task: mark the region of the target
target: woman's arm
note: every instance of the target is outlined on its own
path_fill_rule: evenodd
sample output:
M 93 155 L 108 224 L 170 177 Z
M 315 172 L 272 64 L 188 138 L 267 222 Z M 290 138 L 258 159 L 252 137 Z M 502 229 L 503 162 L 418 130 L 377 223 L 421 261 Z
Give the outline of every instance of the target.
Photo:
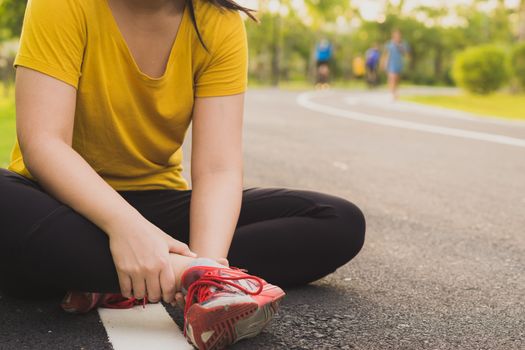
M 242 154 L 242 124 L 244 101 L 244 93 L 232 96 L 197 98 L 195 102 L 193 118 L 192 135 L 192 150 L 191 163 L 192 193 L 190 213 L 190 248 L 200 256 L 218 259 L 227 257 L 228 252 L 240 212 L 242 196 L 242 179 L 243 175 Z
M 151 300 L 159 300 L 162 295 L 167 302 L 173 301 L 175 289 L 174 275 L 169 260 L 169 251 L 191 256 L 188 246 L 173 239 L 149 222 L 100 177 L 80 155 L 72 149 L 72 142 L 76 95 L 76 89 L 63 82 L 33 70 L 18 66 L 16 78 L 16 107 L 18 140 L 24 157 L 24 162 L 31 173 L 49 193 L 84 216 L 107 233 L 110 238 L 110 246 L 119 277 L 122 293 L 127 296 L 143 297 L 147 293 Z

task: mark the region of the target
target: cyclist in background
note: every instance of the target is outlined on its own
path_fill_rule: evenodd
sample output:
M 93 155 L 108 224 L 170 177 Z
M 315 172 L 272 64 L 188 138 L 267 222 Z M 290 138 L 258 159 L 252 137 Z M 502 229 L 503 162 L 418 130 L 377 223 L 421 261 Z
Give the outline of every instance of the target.
M 332 59 L 333 53 L 333 48 L 331 43 L 327 39 L 323 39 L 316 45 L 316 88 L 329 88 L 330 68 L 330 63 Z

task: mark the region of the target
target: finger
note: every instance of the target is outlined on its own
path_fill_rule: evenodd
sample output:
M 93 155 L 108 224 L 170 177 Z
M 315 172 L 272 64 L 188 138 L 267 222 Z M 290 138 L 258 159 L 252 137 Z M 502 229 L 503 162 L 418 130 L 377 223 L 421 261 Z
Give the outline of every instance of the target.
M 182 293 L 178 292 L 177 294 L 176 292 L 175 298 L 176 304 L 179 308 L 183 310 L 185 306 L 185 299 Z
M 131 298 L 132 296 L 132 285 L 131 278 L 126 274 L 122 272 L 117 271 L 119 282 L 121 294 L 126 298 Z
M 173 238 L 168 236 L 168 242 L 169 252 L 191 257 L 197 257 L 197 254 L 191 251 L 188 245 L 184 243 L 174 239 Z
M 160 301 L 161 295 L 161 290 L 159 278 L 160 273 L 150 273 L 146 278 L 146 295 L 148 299 L 148 301 L 155 303 L 159 301 Z
M 173 307 L 178 307 L 182 309 L 184 309 L 184 304 L 186 303 L 186 299 L 182 293 L 183 292 L 179 292 L 175 293 L 175 296 L 172 301 L 171 304 Z
M 142 275 L 137 275 L 132 277 L 133 291 L 133 296 L 138 299 L 143 299 L 145 296 L 146 290 L 146 286 L 144 278 Z
M 172 303 L 175 297 L 175 276 L 171 264 L 168 264 L 160 273 L 160 286 L 162 294 L 163 300 L 167 303 Z

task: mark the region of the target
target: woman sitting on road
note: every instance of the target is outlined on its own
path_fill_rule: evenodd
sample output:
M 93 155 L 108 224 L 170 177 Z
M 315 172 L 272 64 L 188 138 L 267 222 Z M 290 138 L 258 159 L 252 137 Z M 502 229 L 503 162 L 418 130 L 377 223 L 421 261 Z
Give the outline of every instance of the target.
M 242 188 L 242 117 L 247 68 L 246 34 L 239 10 L 251 16 L 249 11 L 230 0 L 98 0 L 31 0 L 26 11 L 20 49 L 15 62 L 17 69 L 16 86 L 17 140 L 8 170 L 0 169 L 0 218 L 2 223 L 0 253 L 0 278 L 2 291 L 19 296 L 67 293 L 61 307 L 70 312 L 86 312 L 98 306 L 130 307 L 139 302 L 185 302 L 185 335 L 198 349 L 222 348 L 240 339 L 256 335 L 269 322 L 284 294 L 280 286 L 303 285 L 325 276 L 355 257 L 364 242 L 365 221 L 360 209 L 344 199 L 307 190 Z M 192 190 L 182 175 L 182 143 L 191 120 L 193 124 L 191 171 Z M 228 262 L 252 273 L 229 267 Z

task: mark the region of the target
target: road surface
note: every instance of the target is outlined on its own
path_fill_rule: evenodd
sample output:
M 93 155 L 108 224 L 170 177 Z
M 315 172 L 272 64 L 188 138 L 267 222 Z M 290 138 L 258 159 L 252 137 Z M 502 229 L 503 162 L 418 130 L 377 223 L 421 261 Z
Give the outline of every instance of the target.
M 270 186 L 300 188 L 326 192 L 344 197 L 358 204 L 364 210 L 368 227 L 365 246 L 358 257 L 335 273 L 309 286 L 290 290 L 280 313 L 270 327 L 257 338 L 239 343 L 235 349 L 525 349 L 525 123 L 476 118 L 466 114 L 402 103 L 392 103 L 384 93 L 339 91 L 309 92 L 291 92 L 258 88 L 248 93 L 245 126 L 245 187 Z M 94 313 L 81 317 L 62 314 L 55 300 L 21 301 L 3 296 L 0 300 L 0 349 L 135 349 L 142 340 L 150 349 L 187 348 L 173 343 L 181 339 L 176 326 L 183 322 L 180 312 L 171 308 L 156 308 L 130 311 L 126 317 L 132 321 L 122 321 L 120 316 Z M 152 327 L 152 319 L 160 323 Z

